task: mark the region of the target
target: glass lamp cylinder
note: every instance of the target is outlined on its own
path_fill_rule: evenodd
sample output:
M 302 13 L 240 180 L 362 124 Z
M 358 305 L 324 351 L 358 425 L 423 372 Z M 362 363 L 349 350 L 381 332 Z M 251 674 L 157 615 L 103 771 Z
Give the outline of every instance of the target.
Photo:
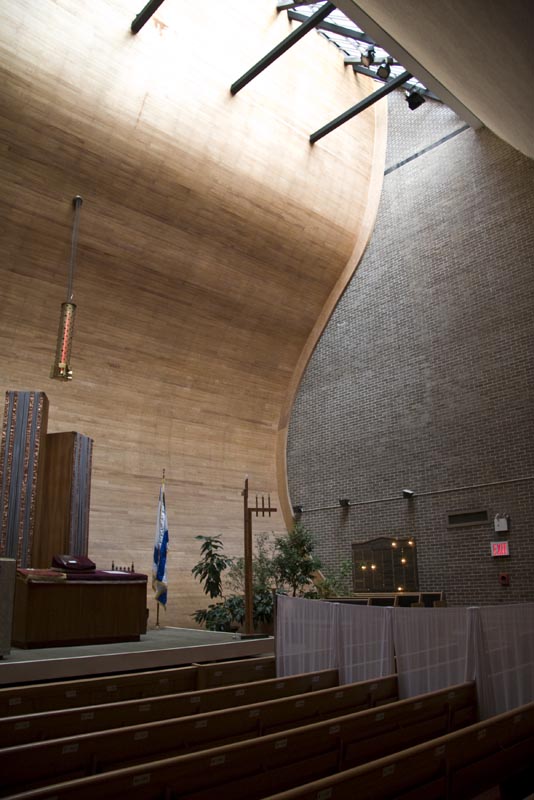
M 76 309 L 76 305 L 71 302 L 64 302 L 61 306 L 61 313 L 58 334 L 55 359 L 51 372 L 51 377 L 62 380 L 72 380 L 72 371 L 69 365 L 70 363 L 72 339 Z

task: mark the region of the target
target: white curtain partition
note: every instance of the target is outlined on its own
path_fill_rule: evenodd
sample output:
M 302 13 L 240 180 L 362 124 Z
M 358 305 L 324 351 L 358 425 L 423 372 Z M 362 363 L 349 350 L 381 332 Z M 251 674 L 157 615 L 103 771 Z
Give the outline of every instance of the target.
M 276 638 L 278 675 L 282 676 L 335 667 L 340 670 L 340 682 L 345 683 L 382 677 L 395 671 L 393 657 L 396 657 L 400 696 L 404 698 L 471 680 L 476 680 L 480 714 L 482 719 L 534 701 L 534 603 L 468 608 L 383 608 L 315 601 L 278 596 Z
M 473 633 L 475 642 L 474 656 L 480 712 L 482 718 L 501 713 L 523 704 L 534 701 L 534 602 L 524 604 L 482 607 L 469 610 L 475 613 L 478 624 L 473 624 Z
M 276 659 L 277 675 L 281 677 L 337 667 L 335 609 L 334 604 L 277 595 L 276 637 Z
M 397 666 L 400 699 L 440 689 L 474 679 L 474 672 L 468 651 L 471 644 L 468 634 L 468 608 L 393 608 L 393 634 Z
M 392 609 L 385 607 L 373 607 L 345 604 L 330 604 L 334 606 L 336 615 L 338 668 L 341 683 L 351 683 L 390 675 L 395 672 L 392 621 Z

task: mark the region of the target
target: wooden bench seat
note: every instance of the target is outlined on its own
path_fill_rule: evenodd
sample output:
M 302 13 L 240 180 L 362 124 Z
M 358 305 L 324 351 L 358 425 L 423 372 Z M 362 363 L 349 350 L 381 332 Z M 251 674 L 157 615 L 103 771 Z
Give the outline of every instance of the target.
M 534 790 L 534 702 L 425 743 L 332 776 L 268 796 L 268 800 L 355 800 L 383 800 L 394 797 L 406 800 L 467 800 L 504 783 L 517 799 Z M 514 783 L 521 787 L 518 793 L 513 792 Z
M 50 681 L 38 684 L 0 688 L 0 718 L 11 716 L 60 709 L 164 695 L 268 679 L 276 677 L 276 659 L 272 656 L 251 658 L 157 670 L 146 670 L 132 673 L 63 681 Z
M 197 690 L 227 686 L 235 684 L 276 678 L 276 659 L 273 655 L 260 658 L 251 658 L 235 661 L 201 664 L 196 664 L 197 674 Z
M 407 591 L 405 592 L 357 592 L 347 597 L 327 599 L 323 602 L 335 602 L 358 605 L 401 607 L 433 607 L 437 604 L 441 606 L 446 606 L 445 596 L 443 592 L 431 592 Z
M 209 800 L 215 791 L 222 796 L 252 800 L 360 763 L 367 758 L 405 748 L 429 734 L 441 733 L 456 722 L 456 712 L 465 720 L 465 707 L 471 707 L 473 714 L 476 702 L 474 684 L 463 684 L 442 691 L 323 721 L 255 739 L 111 771 L 21 793 L 20 797 L 43 798 L 47 797 L 87 799 L 97 797 L 101 800 L 119 797 L 138 798 L 158 798 L 167 793 L 174 798 Z
M 197 666 L 187 666 L 174 669 L 142 672 L 124 675 L 109 675 L 94 678 L 64 681 L 52 681 L 38 684 L 12 687 L 4 687 L 0 689 L 0 718 L 32 713 L 126 700 L 195 690 L 197 685 Z
M 134 763 L 162 758 L 265 735 L 276 730 L 292 728 L 315 720 L 332 718 L 345 713 L 352 713 L 397 699 L 397 684 L 396 675 L 385 678 L 315 691 L 256 704 L 164 721 L 91 733 L 78 736 L 31 743 L 0 749 L 0 769 L 3 791 L 14 791 L 16 787 L 35 786 L 104 771 Z M 26 764 L 24 770 L 20 770 L 20 764 Z
M 81 733 L 147 723 L 158 720 L 180 717 L 217 710 L 224 708 L 244 705 L 336 686 L 339 682 L 337 670 L 333 669 L 278 679 L 274 678 L 211 689 L 147 698 L 141 701 L 133 700 L 9 717 L 0 719 L 0 747 L 76 735 Z

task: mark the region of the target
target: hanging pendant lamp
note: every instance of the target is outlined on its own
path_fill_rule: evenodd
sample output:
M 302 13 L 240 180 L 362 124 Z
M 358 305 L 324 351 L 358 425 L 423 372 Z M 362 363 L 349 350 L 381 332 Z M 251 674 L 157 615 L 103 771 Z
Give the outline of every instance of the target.
M 52 366 L 50 377 L 61 380 L 72 380 L 72 370 L 70 366 L 72 339 L 76 310 L 76 306 L 73 301 L 73 281 L 78 233 L 80 209 L 83 201 L 81 196 L 77 195 L 73 200 L 74 215 L 67 289 L 67 299 L 61 306 L 60 320 L 57 340 L 55 360 Z

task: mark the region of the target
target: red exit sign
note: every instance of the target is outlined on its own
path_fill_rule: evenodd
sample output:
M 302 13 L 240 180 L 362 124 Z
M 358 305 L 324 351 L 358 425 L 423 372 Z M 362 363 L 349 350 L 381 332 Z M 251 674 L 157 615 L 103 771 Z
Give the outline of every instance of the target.
M 491 553 L 492 557 L 496 557 L 509 556 L 509 545 L 508 541 L 501 541 L 497 542 L 491 542 Z

